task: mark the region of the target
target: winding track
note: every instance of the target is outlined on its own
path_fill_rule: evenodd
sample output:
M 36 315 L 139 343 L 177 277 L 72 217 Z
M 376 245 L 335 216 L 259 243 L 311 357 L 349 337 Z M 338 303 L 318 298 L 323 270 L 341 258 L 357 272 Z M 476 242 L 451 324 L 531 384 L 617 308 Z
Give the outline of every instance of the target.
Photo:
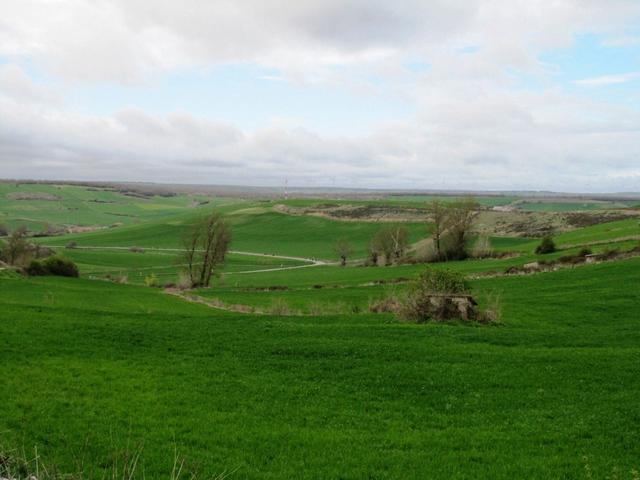
M 230 272 L 223 273 L 225 275 L 245 274 L 289 270 L 337 264 L 339 262 L 329 262 L 312 258 L 259 253 L 234 250 L 229 250 L 229 253 L 249 256 L 253 256 L 306 262 L 306 265 L 300 265 L 253 270 Z M 174 248 L 140 247 L 130 246 L 78 246 L 73 249 L 84 250 L 114 250 L 125 251 L 134 248 L 141 248 L 146 251 L 159 252 L 184 252 L 186 249 Z M 167 268 L 163 266 L 155 266 L 138 269 L 138 270 L 147 269 Z M 43 245 L 48 248 L 61 248 L 61 246 Z

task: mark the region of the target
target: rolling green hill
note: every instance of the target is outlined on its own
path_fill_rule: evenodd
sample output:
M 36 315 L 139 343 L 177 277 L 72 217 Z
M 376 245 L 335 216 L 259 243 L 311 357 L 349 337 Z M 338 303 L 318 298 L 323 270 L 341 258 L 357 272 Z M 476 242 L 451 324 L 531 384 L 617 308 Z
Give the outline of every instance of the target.
M 12 184 L 0 182 L 0 223 L 13 227 L 25 224 L 31 231 L 42 231 L 46 225 L 53 227 L 74 226 L 107 226 L 115 224 L 127 225 L 164 218 L 185 212 L 193 211 L 200 202 L 209 202 L 201 206 L 218 208 L 232 203 L 237 204 L 243 201 L 199 196 L 180 195 L 165 197 L 156 195 L 149 197 L 140 195 L 120 193 L 111 189 L 66 185 L 28 184 Z
M 246 214 L 241 209 L 228 217 L 233 233 L 232 249 L 249 252 L 332 259 L 336 256 L 332 248 L 337 238 L 346 236 L 354 246 L 354 255 L 364 257 L 370 240 L 380 227 L 390 225 L 389 223 L 357 222 L 343 222 L 308 216 L 294 216 L 268 211 L 250 209 Z M 70 241 L 75 241 L 82 246 L 132 246 L 166 248 L 178 248 L 186 225 L 187 227 L 198 215 L 190 214 L 172 218 L 167 221 L 152 222 L 144 224 L 52 238 L 43 240 L 46 244 L 63 246 Z M 419 223 L 402 223 L 409 229 L 411 241 L 416 241 L 428 234 L 428 225 Z
M 587 466 L 594 479 L 639 469 L 637 398 L 640 393 L 638 310 L 640 290 L 619 286 L 640 284 L 640 261 L 632 260 L 526 277 L 489 279 L 473 283 L 479 297 L 490 291 L 501 293 L 504 305 L 503 326 L 482 328 L 462 325 L 415 325 L 392 322 L 386 315 L 346 315 L 323 317 L 278 317 L 229 314 L 169 297 L 154 289 L 58 278 L 0 279 L 0 338 L 3 354 L 0 372 L 6 394 L 0 406 L 0 430 L 5 444 L 38 445 L 38 454 L 64 471 L 84 470 L 98 476 L 114 462 L 113 452 L 144 444 L 142 461 L 147 478 L 158 478 L 170 470 L 174 448 L 188 458 L 188 466 L 206 475 L 234 470 L 233 478 L 523 478 L 581 478 Z
M 640 420 L 637 403 L 640 387 L 640 261 L 639 257 L 522 276 L 502 276 L 507 268 L 576 254 L 584 245 L 596 252 L 637 247 L 640 230 L 637 218 L 605 223 L 556 235 L 557 253 L 534 255 L 539 238 L 491 237 L 492 249 L 510 254 L 500 258 L 377 267 L 312 264 L 304 258 L 335 260 L 334 241 L 345 236 L 354 245 L 354 257 L 364 257 L 370 237 L 389 223 L 333 220 L 317 216 L 282 214 L 273 207 L 284 202 L 186 196 L 142 198 L 114 190 L 72 186 L 0 184 L 0 222 L 14 226 L 25 221 L 36 232 L 45 221 L 52 225 L 90 225 L 95 231 L 30 239 L 55 249 L 78 264 L 82 278 L 26 277 L 0 264 L 0 374 L 3 396 L 0 405 L 0 464 L 11 452 L 36 448 L 39 457 L 54 470 L 88 478 L 111 478 L 112 467 L 142 451 L 138 478 L 169 478 L 175 453 L 185 458 L 186 477 L 208 478 L 226 472 L 239 479 L 312 478 L 418 478 L 615 478 L 635 480 L 640 469 Z M 498 298 L 503 322 L 489 326 L 462 322 L 416 324 L 399 322 L 392 314 L 370 314 L 369 303 L 389 295 L 399 295 L 425 268 L 450 269 L 470 276 L 473 295 L 483 307 Z M 183 262 L 179 248 L 186 227 L 212 208 L 226 214 L 233 232 L 232 250 L 210 288 L 181 292 L 142 286 L 151 273 L 163 284 L 175 283 Z M 429 235 L 427 223 L 405 223 L 413 243 Z M 425 196 L 361 200 L 418 206 Z M 199 301 L 256 310 L 240 314 L 195 303 Z M 319 199 L 295 199 L 285 202 L 294 206 L 315 205 Z M 497 197 L 484 199 L 489 206 L 514 199 Z M 72 240 L 81 248 L 64 248 Z

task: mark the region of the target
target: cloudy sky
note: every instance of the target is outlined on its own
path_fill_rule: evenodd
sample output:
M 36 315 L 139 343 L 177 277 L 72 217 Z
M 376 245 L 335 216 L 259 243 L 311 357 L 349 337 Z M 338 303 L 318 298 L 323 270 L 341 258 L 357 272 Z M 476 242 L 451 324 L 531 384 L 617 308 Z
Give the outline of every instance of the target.
M 629 0 L 116 0 L 0 0 L 0 178 L 28 178 L 265 185 L 317 186 L 476 189 L 524 189 L 591 192 L 640 191 L 640 0 Z

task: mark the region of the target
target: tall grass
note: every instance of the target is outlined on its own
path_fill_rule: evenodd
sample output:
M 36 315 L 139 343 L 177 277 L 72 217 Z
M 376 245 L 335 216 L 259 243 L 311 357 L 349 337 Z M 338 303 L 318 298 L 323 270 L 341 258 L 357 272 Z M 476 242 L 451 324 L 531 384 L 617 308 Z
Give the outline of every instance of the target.
M 110 466 L 98 474 L 87 474 L 82 471 L 61 473 L 55 465 L 46 464 L 41 457 L 36 446 L 31 453 L 15 448 L 6 448 L 0 444 L 0 480 L 132 480 L 147 480 L 143 460 L 143 448 L 140 446 L 113 453 L 110 457 Z M 171 468 L 166 474 L 167 480 L 221 480 L 229 478 L 235 471 L 225 472 L 212 476 L 203 476 L 186 468 L 186 459 L 179 454 L 176 447 Z M 81 470 L 83 463 L 82 459 L 76 459 Z

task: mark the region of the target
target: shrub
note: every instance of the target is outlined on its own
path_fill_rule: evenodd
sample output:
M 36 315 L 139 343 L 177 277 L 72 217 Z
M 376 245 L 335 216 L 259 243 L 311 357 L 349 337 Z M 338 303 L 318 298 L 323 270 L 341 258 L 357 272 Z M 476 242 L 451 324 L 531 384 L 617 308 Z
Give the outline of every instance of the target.
M 368 308 L 369 312 L 376 313 L 393 313 L 398 311 L 399 307 L 398 301 L 390 296 L 385 298 L 377 299 L 370 301 Z
M 472 252 L 472 256 L 475 258 L 487 258 L 493 256 L 493 251 L 489 237 L 485 235 L 479 237 L 474 245 Z
M 189 273 L 185 271 L 181 271 L 178 276 L 177 285 L 178 288 L 182 290 L 187 290 L 193 288 L 193 285 Z
M 400 319 L 422 323 L 429 320 L 442 321 L 463 318 L 468 321 L 476 318 L 475 303 L 469 298 L 460 298 L 470 291 L 469 285 L 464 276 L 459 273 L 447 270 L 428 269 L 411 285 L 408 291 L 398 302 L 399 306 L 397 313 Z
M 615 258 L 620 254 L 620 250 L 616 248 L 612 248 L 608 247 L 604 249 L 605 250 L 601 253 L 600 257 L 605 260 L 610 260 Z
M 153 273 L 151 274 L 146 276 L 144 280 L 146 286 L 151 287 L 157 287 L 160 285 L 158 277 L 154 274 Z
M 73 249 L 77 248 L 78 244 L 76 243 L 78 242 L 72 241 L 68 243 L 67 243 L 65 247 L 67 249 Z
M 290 315 L 291 311 L 288 305 L 285 300 L 281 298 L 276 298 L 272 303 L 269 309 L 269 313 L 273 315 Z
M 492 323 L 497 324 L 501 323 L 502 317 L 502 303 L 501 298 L 499 294 L 489 294 L 487 298 L 487 305 L 485 309 L 479 312 L 478 321 L 482 323 Z
M 583 257 L 587 257 L 585 256 L 590 255 L 593 253 L 591 249 L 589 248 L 583 248 L 579 251 L 578 256 Z
M 78 277 L 79 273 L 76 264 L 67 258 L 53 256 L 42 260 L 32 260 L 26 268 L 25 271 L 29 276 L 40 276 L 49 275 L 69 277 Z
M 438 293 L 457 294 L 465 294 L 470 291 L 470 287 L 464 275 L 454 271 L 443 269 L 437 269 L 429 268 L 419 276 L 416 283 L 413 284 L 410 290 L 415 291 L 423 291 L 434 294 Z
M 7 236 L 9 235 L 9 231 L 7 227 L 3 224 L 0 224 L 0 237 L 3 236 Z
M 77 267 L 74 262 L 66 258 L 58 256 L 47 257 L 42 263 L 50 275 L 53 275 L 69 277 L 79 277 L 79 272 Z
M 578 254 L 579 255 L 566 255 L 559 258 L 557 260 L 558 263 L 569 264 L 579 264 L 584 262 L 585 261 L 585 257 Z
M 555 242 L 553 240 L 551 236 L 545 236 L 542 240 L 540 244 L 536 247 L 535 252 L 537 254 L 547 254 L 555 252 L 556 250 Z
M 144 253 L 145 251 L 142 247 L 138 247 L 134 246 L 129 248 L 130 252 L 135 253 Z
M 32 260 L 28 266 L 25 270 L 28 276 L 43 276 L 48 274 L 48 272 L 42 261 L 38 260 Z
M 319 316 L 324 314 L 324 306 L 322 303 L 316 302 L 311 302 L 308 307 L 307 310 L 310 315 Z

